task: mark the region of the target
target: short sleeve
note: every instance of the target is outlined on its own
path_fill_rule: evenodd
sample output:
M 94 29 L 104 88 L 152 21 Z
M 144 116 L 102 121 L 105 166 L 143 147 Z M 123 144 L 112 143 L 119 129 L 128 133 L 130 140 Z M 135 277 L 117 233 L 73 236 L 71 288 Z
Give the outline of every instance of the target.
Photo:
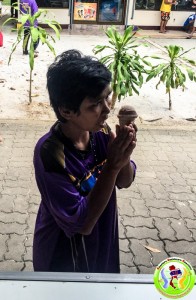
M 72 236 L 77 233 L 79 233 L 84 224 L 86 218 L 87 212 L 87 198 L 80 195 L 68 176 L 52 172 L 48 172 L 44 171 L 41 177 L 36 178 L 40 192 L 42 196 L 42 201 L 47 207 L 50 213 L 58 225 L 65 233 L 68 237 Z

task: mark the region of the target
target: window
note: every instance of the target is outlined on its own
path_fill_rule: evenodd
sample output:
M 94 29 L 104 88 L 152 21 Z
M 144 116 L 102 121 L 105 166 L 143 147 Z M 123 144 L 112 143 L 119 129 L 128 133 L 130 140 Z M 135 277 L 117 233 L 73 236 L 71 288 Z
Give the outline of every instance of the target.
M 122 22 L 123 20 L 123 10 L 124 8 L 122 0 L 100 0 L 99 3 L 99 22 L 111 22 L 113 23 L 118 22 Z
M 39 8 L 68 8 L 69 6 L 69 0 L 36 0 L 37 4 Z
M 155 11 L 159 10 L 162 2 L 162 0 L 136 0 L 135 9 L 138 10 L 155 10 Z M 192 7 L 193 3 L 192 0 L 177 0 L 178 4 L 178 5 L 175 6 L 175 5 L 172 6 L 172 10 L 181 11 L 194 11 L 194 9 Z

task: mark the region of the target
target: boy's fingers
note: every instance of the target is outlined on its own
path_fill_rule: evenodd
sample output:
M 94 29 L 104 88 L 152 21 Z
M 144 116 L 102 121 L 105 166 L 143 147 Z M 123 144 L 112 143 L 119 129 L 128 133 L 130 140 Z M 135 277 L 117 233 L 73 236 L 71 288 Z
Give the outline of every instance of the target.
M 116 128 L 116 135 L 120 134 L 119 133 L 120 127 L 117 123 Z
M 116 134 L 112 131 L 110 131 L 109 136 L 110 136 L 108 146 L 110 146 L 112 142 L 113 142 L 116 137 Z

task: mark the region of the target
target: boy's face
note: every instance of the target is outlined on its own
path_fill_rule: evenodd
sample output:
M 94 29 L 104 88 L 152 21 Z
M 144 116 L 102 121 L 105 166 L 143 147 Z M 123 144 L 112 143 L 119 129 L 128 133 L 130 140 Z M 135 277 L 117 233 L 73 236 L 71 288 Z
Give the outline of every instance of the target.
M 102 92 L 98 97 L 91 99 L 93 98 L 86 97 L 81 104 L 79 112 L 76 113 L 72 112 L 70 114 L 69 123 L 76 128 L 78 128 L 78 130 L 95 132 L 99 130 L 104 127 L 104 124 L 107 118 L 110 111 L 112 89 L 111 88 L 109 84 Z

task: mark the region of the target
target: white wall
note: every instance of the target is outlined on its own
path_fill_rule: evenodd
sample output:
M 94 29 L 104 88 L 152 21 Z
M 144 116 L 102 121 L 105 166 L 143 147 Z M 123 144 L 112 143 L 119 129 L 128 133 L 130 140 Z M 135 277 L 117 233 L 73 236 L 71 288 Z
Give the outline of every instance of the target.
M 129 9 L 128 20 L 128 25 L 147 26 L 159 26 L 160 24 L 160 11 L 147 11 L 135 10 L 134 14 L 134 18 L 132 20 L 131 17 L 132 15 L 130 10 Z M 170 16 L 170 20 L 168 22 L 168 26 L 179 26 L 181 27 L 184 23 L 186 19 L 189 15 L 193 13 L 194 12 L 189 12 L 185 11 L 177 12 L 172 11 Z
M 149 26 L 159 26 L 160 24 L 160 11 L 156 11 L 136 10 L 134 12 L 133 19 L 131 19 L 132 13 L 132 6 L 130 2 L 130 4 L 128 14 L 128 25 Z M 48 11 L 48 18 L 56 19 L 60 24 L 67 25 L 70 23 L 69 10 L 67 9 L 47 9 Z M 182 11 L 180 11 L 176 12 L 172 11 L 170 17 L 170 19 L 168 23 L 168 26 L 177 26 L 181 27 L 188 16 L 194 12 Z
M 64 9 L 60 8 L 62 9 L 47 9 L 48 14 L 47 12 L 46 18 L 55 20 L 59 22 L 60 24 L 65 25 L 63 24 L 68 25 L 70 22 L 70 16 L 67 14 L 69 14 L 69 10 L 68 9 Z M 42 22 L 40 18 L 39 21 L 40 22 Z
M 159 26 L 160 24 L 160 11 L 134 10 L 133 12 L 133 8 L 135 1 L 136 0 L 127 0 L 128 10 L 128 14 L 127 23 L 128 25 L 147 26 Z M 170 19 L 168 22 L 168 26 L 179 26 L 181 27 L 184 23 L 186 19 L 189 15 L 193 13 L 194 12 L 182 11 L 172 11 L 170 15 Z M 133 15 L 133 20 L 132 18 Z

